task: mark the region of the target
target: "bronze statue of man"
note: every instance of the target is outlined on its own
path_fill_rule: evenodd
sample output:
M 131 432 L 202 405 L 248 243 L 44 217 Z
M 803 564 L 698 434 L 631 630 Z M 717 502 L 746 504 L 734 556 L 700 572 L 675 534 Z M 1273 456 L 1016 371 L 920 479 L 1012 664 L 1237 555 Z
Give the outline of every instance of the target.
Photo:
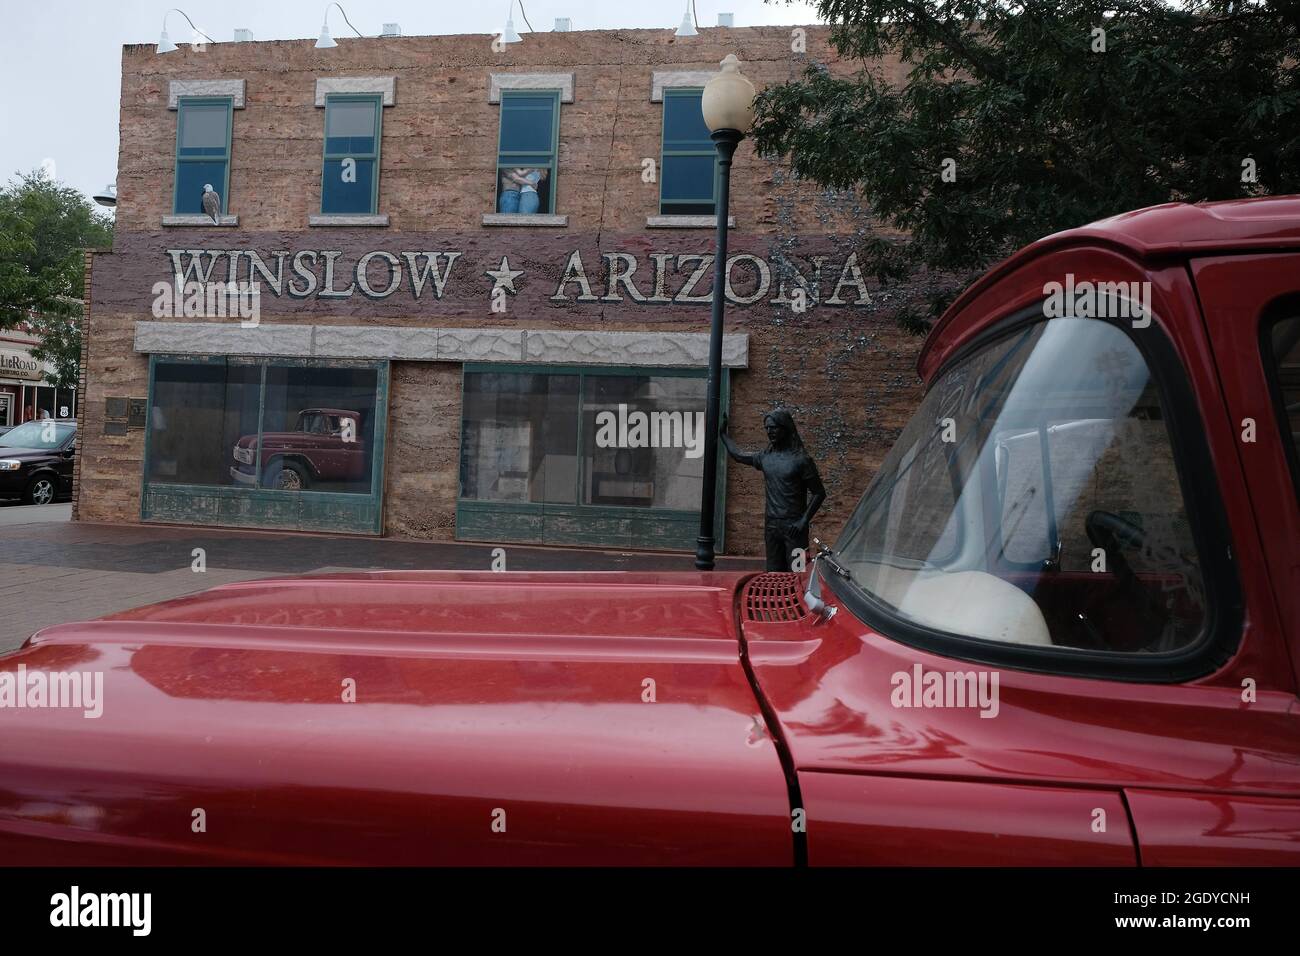
M 824 502 L 826 493 L 814 461 L 805 448 L 790 413 L 782 408 L 765 414 L 764 426 L 769 442 L 766 450 L 750 453 L 740 450 L 728 434 L 726 416 L 720 422 L 720 436 L 729 455 L 738 462 L 752 466 L 763 472 L 765 485 L 765 524 L 766 570 L 771 571 L 790 571 L 794 549 L 808 550 L 810 522 Z

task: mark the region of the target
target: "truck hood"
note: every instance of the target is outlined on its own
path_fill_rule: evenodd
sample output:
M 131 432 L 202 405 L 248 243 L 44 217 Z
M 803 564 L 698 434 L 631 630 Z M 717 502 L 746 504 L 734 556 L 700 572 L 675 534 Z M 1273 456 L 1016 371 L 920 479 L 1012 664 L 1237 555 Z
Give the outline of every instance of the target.
M 48 628 L 0 664 L 0 675 L 29 682 L 62 672 L 102 675 L 102 713 L 95 717 L 73 708 L 0 710 L 0 854 L 16 863 L 651 863 L 790 863 L 792 853 L 786 780 L 742 661 L 734 608 L 742 574 L 377 572 L 245 582 L 94 621 Z M 198 809 L 210 825 L 194 832 Z

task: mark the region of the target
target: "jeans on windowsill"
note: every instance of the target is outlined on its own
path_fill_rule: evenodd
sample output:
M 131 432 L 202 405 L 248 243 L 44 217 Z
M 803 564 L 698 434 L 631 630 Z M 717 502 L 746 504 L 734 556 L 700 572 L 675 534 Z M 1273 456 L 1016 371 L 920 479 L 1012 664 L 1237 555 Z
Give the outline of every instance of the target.
M 516 189 L 502 191 L 498 200 L 498 212 L 511 214 L 520 212 L 520 191 Z

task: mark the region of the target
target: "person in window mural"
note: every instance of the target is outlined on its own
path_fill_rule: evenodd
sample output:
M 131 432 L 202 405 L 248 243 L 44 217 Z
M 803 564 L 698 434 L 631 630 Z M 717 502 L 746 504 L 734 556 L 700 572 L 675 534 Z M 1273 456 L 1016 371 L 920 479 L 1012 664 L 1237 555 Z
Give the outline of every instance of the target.
M 533 214 L 539 211 L 540 206 L 539 185 L 547 178 L 548 171 L 543 169 L 521 167 L 502 170 L 500 181 L 500 193 L 498 203 L 498 211 L 502 213 L 512 213 Z
M 740 450 L 727 432 L 727 418 L 723 416 L 720 426 L 720 437 L 732 459 L 762 471 L 765 484 L 765 516 L 764 531 L 766 554 L 766 571 L 790 571 L 795 549 L 809 550 L 809 524 L 826 499 L 825 489 L 813 459 L 804 446 L 792 417 L 786 409 L 778 409 L 764 415 L 764 427 L 770 443 L 765 450 L 751 453 Z

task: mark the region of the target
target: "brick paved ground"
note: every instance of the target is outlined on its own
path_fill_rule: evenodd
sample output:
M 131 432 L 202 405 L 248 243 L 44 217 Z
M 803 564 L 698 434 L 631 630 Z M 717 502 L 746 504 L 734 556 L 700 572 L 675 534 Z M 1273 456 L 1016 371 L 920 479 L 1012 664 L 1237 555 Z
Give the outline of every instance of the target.
M 0 507 L 0 653 L 18 646 L 34 631 L 53 624 L 88 619 L 239 580 L 323 570 L 360 569 L 489 569 L 493 545 L 130 525 L 71 523 L 68 505 Z M 510 546 L 506 547 L 509 570 L 694 570 L 691 555 Z M 762 561 L 744 558 L 719 558 L 719 570 L 762 570 Z M 202 575 L 191 570 L 193 548 L 205 549 L 207 569 Z

